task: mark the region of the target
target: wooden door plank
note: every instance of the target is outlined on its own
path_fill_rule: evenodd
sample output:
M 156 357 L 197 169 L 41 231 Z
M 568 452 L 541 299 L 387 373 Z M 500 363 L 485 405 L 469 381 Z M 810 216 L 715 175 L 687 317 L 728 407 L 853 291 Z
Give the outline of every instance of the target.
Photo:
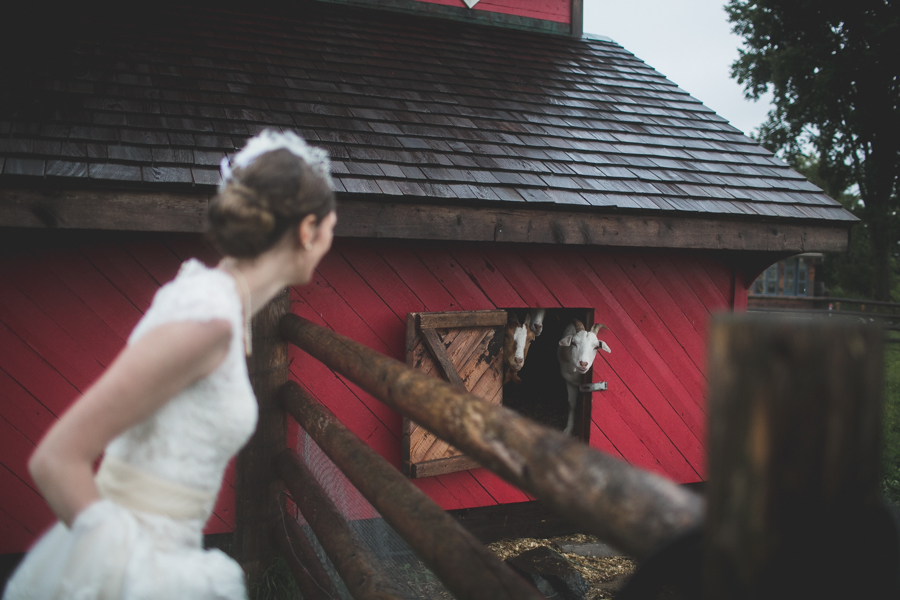
M 35 536 L 30 532 L 15 518 L 0 507 L 0 554 L 16 554 L 26 552 L 35 541 Z
M 32 395 L 1 368 L 0 370 L 0 416 L 6 419 L 32 443 L 37 444 L 43 436 L 56 421 L 57 417 L 44 406 Z
M 122 339 L 126 340 L 142 316 L 141 312 L 101 273 L 74 247 L 37 253 L 38 259 L 75 294 Z
M 499 310 L 478 310 L 476 311 L 458 311 L 431 313 L 423 313 L 418 315 L 418 326 L 424 329 L 428 328 L 432 329 L 474 327 L 493 327 L 506 325 L 507 317 L 506 311 Z
M 0 489 L 4 490 L 0 497 L 0 509 L 14 517 L 28 531 L 35 537 L 47 529 L 49 525 L 55 521 L 55 517 L 41 496 L 17 477 L 4 465 L 0 464 Z
M 504 480 L 499 476 L 487 469 L 483 468 L 480 468 L 468 471 L 477 482 L 498 504 L 505 504 L 532 500 L 526 493 Z
M 141 313 L 145 313 L 149 307 L 155 294 L 160 286 L 147 271 L 119 246 L 112 244 L 87 244 L 79 247 L 82 255 L 127 298 Z
M 723 297 L 727 299 L 731 297 L 733 292 L 732 285 L 732 270 L 722 262 L 717 260 L 705 253 L 700 253 L 695 255 L 698 263 L 704 270 L 707 274 L 710 280 L 716 285 Z
M 184 262 L 190 258 L 196 258 L 209 267 L 214 267 L 221 260 L 222 256 L 205 238 L 202 234 L 176 233 L 163 234 L 162 240 L 172 253 L 177 256 L 180 262 Z
M 641 404 L 661 427 L 668 437 L 689 461 L 694 469 L 700 471 L 705 462 L 703 446 L 697 436 L 660 391 L 655 380 L 646 373 L 641 363 L 632 356 L 632 352 L 639 352 L 639 356 L 646 355 L 646 341 L 589 264 L 579 256 L 567 254 L 566 259 L 568 265 L 583 277 L 579 284 L 600 318 L 605 318 L 611 329 L 602 334 L 612 348 L 612 354 L 604 354 L 602 358 L 627 384 Z
M 659 305 L 662 309 L 667 302 L 671 305 L 671 297 L 660 289 L 661 297 L 649 294 L 653 288 L 649 285 L 639 290 L 619 263 L 611 257 L 596 256 L 591 263 L 596 272 L 602 272 L 610 290 L 652 347 L 655 353 L 665 365 L 665 369 L 660 371 L 670 382 L 680 382 L 681 387 L 673 385 L 673 393 L 680 395 L 683 399 L 697 405 L 701 410 L 705 422 L 705 414 L 702 398 L 707 383 L 701 371 L 657 313 L 654 306 Z M 628 261 L 629 266 L 635 263 Z
M 319 271 L 315 271 L 309 283 L 295 289 L 303 300 L 321 316 L 329 328 L 340 334 L 355 340 L 383 354 L 392 355 L 391 350 L 370 326 L 367 322 L 360 317 L 340 294 L 327 282 Z
M 419 258 L 451 295 L 455 298 L 460 309 L 467 311 L 490 309 L 495 307 L 485 295 L 483 291 L 476 286 L 456 260 L 446 250 L 435 248 L 431 246 L 425 246 L 417 249 L 416 253 Z
M 450 311 L 459 309 L 458 303 L 429 270 L 409 248 L 392 244 L 385 244 L 381 249 L 383 258 L 405 284 L 425 305 L 427 312 Z
M 484 338 L 491 330 L 484 328 L 462 328 L 454 331 L 462 332 L 448 345 L 446 338 L 443 343 L 446 347 L 446 352 L 451 361 L 457 368 L 457 373 L 460 367 L 465 365 L 469 360 L 477 360 L 475 353 L 479 348 L 487 349 L 488 345 L 482 345 Z M 437 330 L 452 332 L 455 330 L 449 330 Z
M 590 446 L 620 460 L 624 460 L 623 456 L 599 427 L 596 422 L 591 421 L 591 441 Z
M 441 368 L 447 381 L 461 390 L 466 391 L 465 385 L 456 370 L 455 366 L 451 361 L 446 352 L 442 342 L 438 337 L 434 329 L 424 328 L 421 332 L 424 344 L 429 349 Z
M 0 272 L 30 299 L 38 307 L 89 354 L 105 367 L 109 366 L 124 346 L 125 340 L 120 337 L 76 296 L 38 261 L 32 257 L 21 257 L 16 262 L 0 260 Z
M 375 244 L 371 245 L 354 241 L 338 240 L 331 252 L 338 252 L 357 273 L 376 293 L 399 318 L 405 321 L 407 313 L 425 311 L 425 305 L 412 291 L 390 266 L 384 261 L 380 254 L 380 245 Z
M 492 304 L 497 307 L 515 308 L 526 307 L 526 303 L 508 282 L 501 272 L 494 267 L 481 253 L 471 246 L 459 245 L 453 247 L 450 251 L 452 256 L 457 260 L 459 265 L 484 293 Z
M 466 508 L 489 505 L 495 505 L 496 501 L 477 481 L 472 475 L 469 470 L 464 470 L 453 473 L 446 474 L 439 477 L 442 483 L 459 501 L 462 506 Z
M 501 248 L 492 246 L 484 248 L 484 255 L 497 270 L 503 273 L 509 283 L 530 308 L 554 308 L 562 306 L 556 297 L 517 254 L 522 248 L 518 246 L 513 247 L 505 246 Z
M 449 510 L 463 508 L 461 501 L 448 490 L 441 482 L 442 477 L 432 477 L 430 478 L 415 478 L 410 481 L 424 492 L 444 509 Z
M 148 272 L 160 286 L 174 279 L 180 269 L 182 262 L 162 241 L 158 236 L 150 236 L 142 234 L 134 237 L 122 240 L 122 246 L 126 252 Z
M 356 313 L 391 350 L 390 355 L 399 360 L 403 360 L 405 332 L 404 322 L 346 261 L 339 253 L 329 252 L 322 260 L 316 270 Z
M 617 319 L 616 326 L 630 337 L 630 352 L 666 399 L 693 432 L 698 440 L 704 440 L 706 421 L 702 396 L 705 382 L 690 384 L 695 391 L 693 396 L 668 362 L 670 357 L 685 370 L 689 367 L 696 372 L 696 367 L 691 363 L 687 363 L 683 350 L 673 339 L 669 330 L 662 326 L 655 314 L 618 266 L 608 258 L 596 256 L 588 267 L 598 279 L 596 286 L 602 295 L 606 297 L 607 305 L 611 311 L 610 316 Z M 599 273 L 603 273 L 603 277 L 609 284 L 599 282 Z M 701 379 L 701 375 L 697 374 L 693 379 Z
M 2 322 L 78 390 L 83 392 L 103 373 L 103 366 L 95 359 L 75 340 L 59 326 L 6 278 L 0 275 L 0 322 Z
M 644 467 L 663 472 L 669 477 L 678 481 L 695 481 L 705 465 L 706 456 L 697 443 L 693 449 L 680 447 L 668 436 L 666 423 L 660 423 L 656 416 L 638 397 L 641 390 L 630 390 L 616 372 L 609 377 L 609 389 L 594 400 L 605 419 L 609 419 L 610 427 L 606 427 L 604 421 L 598 421 L 598 425 L 617 446 L 629 462 Z
M 291 344 L 289 350 L 290 372 L 303 387 L 330 409 L 341 422 L 362 439 L 366 439 L 375 428 L 375 423 L 380 423 L 393 432 L 400 431 L 400 419 L 397 413 L 367 394 L 357 395 L 353 389 L 324 365 Z M 327 328 L 327 323 L 301 298 L 293 287 L 291 312 Z
M 498 360 L 490 361 L 481 358 L 496 339 L 498 335 L 495 330 L 484 337 L 472 355 L 477 358 L 469 361 L 465 367 L 460 370 L 460 376 L 466 384 L 470 392 L 491 402 L 498 396 L 502 401 L 502 382 L 503 372 L 502 361 Z M 484 398 L 489 393 L 491 398 Z
M 67 381 L 50 365 L 42 359 L 6 326 L 0 323 L 0 364 L 6 373 L 37 399 L 40 403 L 56 415 L 60 415 L 78 395 L 78 390 Z
M 621 372 L 615 368 L 618 364 L 613 365 L 606 377 L 609 389 L 594 396 L 595 410 L 592 419 L 597 419 L 597 414 L 603 414 L 603 419 L 597 421 L 604 433 L 612 440 L 629 461 L 638 460 L 646 454 L 652 457 L 652 461 L 639 464 L 658 464 L 671 478 L 686 478 L 692 480 L 697 476 L 697 470 L 670 437 L 666 430 L 670 426 L 668 413 L 657 416 L 651 413 L 650 408 L 661 399 L 651 397 L 645 403 L 644 398 L 658 392 L 641 374 L 631 370 L 635 366 L 626 359 L 625 368 Z
M 664 286 L 704 343 L 704 354 L 705 348 L 707 325 L 710 313 L 702 301 L 672 263 L 684 259 L 680 256 L 670 258 L 658 255 L 647 256 L 645 262 L 659 281 Z M 705 369 L 705 359 L 703 363 Z
M 702 387 L 699 391 L 702 395 L 705 391 L 705 365 L 706 345 L 705 341 L 691 324 L 666 287 L 659 281 L 641 258 L 636 258 L 624 265 L 620 262 L 620 266 L 633 282 L 636 274 L 640 277 L 645 277 L 644 282 L 639 285 L 635 284 L 645 298 L 653 298 L 651 305 L 658 316 L 685 352 L 702 378 Z
M 0 457 L 5 467 L 36 492 L 39 492 L 31 477 L 27 467 L 28 461 L 36 446 L 34 442 L 30 441 L 9 422 L 4 418 L 0 416 Z
M 692 288 L 710 313 L 720 310 L 730 309 L 730 296 L 723 295 L 704 269 L 699 265 L 695 257 L 691 256 L 686 260 L 674 263 L 679 272 Z
M 665 450 L 660 451 L 659 444 L 655 444 L 654 450 L 663 454 L 663 459 L 658 458 L 654 453 L 634 431 L 619 412 L 615 409 L 604 393 L 594 399 L 593 406 L 592 422 L 602 433 L 616 449 L 620 456 L 629 464 L 661 473 L 673 479 L 679 475 L 695 475 L 694 471 L 683 457 L 679 464 L 671 464 L 675 461 L 667 461 Z M 664 433 L 656 427 L 655 435 L 665 437 Z M 645 415 L 645 419 L 649 420 L 649 415 Z M 628 420 L 634 422 L 634 417 Z M 630 417 L 626 412 L 625 417 Z

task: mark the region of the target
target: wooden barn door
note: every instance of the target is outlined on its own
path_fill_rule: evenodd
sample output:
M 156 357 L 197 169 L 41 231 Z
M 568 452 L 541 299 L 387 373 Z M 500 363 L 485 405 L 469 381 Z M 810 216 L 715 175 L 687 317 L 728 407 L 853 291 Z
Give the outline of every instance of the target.
M 443 379 L 494 404 L 501 404 L 503 378 L 502 351 L 507 312 L 501 310 L 430 313 L 407 313 L 407 364 L 413 368 Z M 403 468 L 406 475 L 413 478 L 427 477 L 475 468 L 480 465 L 408 418 L 403 419 Z

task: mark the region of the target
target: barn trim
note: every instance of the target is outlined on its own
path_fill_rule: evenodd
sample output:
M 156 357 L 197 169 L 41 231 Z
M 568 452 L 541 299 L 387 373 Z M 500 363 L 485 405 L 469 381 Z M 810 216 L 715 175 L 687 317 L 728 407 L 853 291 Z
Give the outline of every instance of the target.
M 849 229 L 856 221 L 754 220 L 662 214 L 658 211 L 630 214 L 618 211 L 611 214 L 598 211 L 509 207 L 436 205 L 422 202 L 387 202 L 378 199 L 360 200 L 342 194 L 336 236 L 346 237 L 540 243 L 659 248 L 761 251 L 793 254 L 810 251 L 845 252 L 849 243 Z M 0 190 L 0 226 L 75 229 L 99 229 L 143 231 L 203 232 L 210 194 L 115 190 L 49 190 L 19 188 Z

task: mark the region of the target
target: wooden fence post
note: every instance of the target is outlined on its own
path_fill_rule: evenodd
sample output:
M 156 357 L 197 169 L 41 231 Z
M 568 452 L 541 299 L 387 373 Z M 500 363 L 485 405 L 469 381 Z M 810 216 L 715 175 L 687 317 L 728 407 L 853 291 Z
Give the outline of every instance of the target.
M 882 386 L 882 329 L 839 319 L 804 321 L 749 315 L 723 315 L 716 318 L 711 329 L 709 380 L 709 473 L 703 573 L 704 594 L 707 599 L 744 598 L 877 598 L 885 575 L 897 566 L 882 564 L 890 553 L 873 550 L 880 537 L 897 535 L 879 519 L 879 451 Z
M 283 485 L 275 471 L 274 459 L 286 446 L 286 429 L 284 412 L 278 399 L 278 391 L 288 378 L 288 344 L 280 336 L 278 326 L 280 319 L 290 312 L 290 296 L 287 287 L 255 316 L 253 322 L 253 351 L 247 362 L 249 375 L 259 406 L 259 420 L 255 434 L 237 457 L 235 488 L 235 552 L 249 580 L 256 581 L 276 554 L 274 527 L 281 519 L 281 504 L 283 496 Z

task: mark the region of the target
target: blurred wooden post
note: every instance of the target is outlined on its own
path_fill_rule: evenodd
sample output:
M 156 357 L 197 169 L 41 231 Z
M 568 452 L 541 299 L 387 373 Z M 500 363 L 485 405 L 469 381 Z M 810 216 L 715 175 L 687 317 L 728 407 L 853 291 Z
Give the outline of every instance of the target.
M 356 600 L 398 600 L 403 597 L 371 554 L 296 452 L 291 449 L 285 449 L 278 456 L 275 464 L 279 474 L 290 492 L 292 498 L 352 596 Z
M 711 331 L 710 361 L 708 510 L 706 519 L 703 582 L 706 599 L 747 598 L 871 598 L 878 597 L 879 559 L 867 556 L 867 547 L 875 541 L 860 534 L 870 528 L 879 500 L 879 450 L 882 383 L 882 329 L 836 319 L 809 321 L 775 319 L 758 315 L 722 316 L 715 319 Z
M 235 552 L 249 580 L 256 581 L 276 554 L 274 525 L 281 522 L 281 504 L 283 496 L 283 486 L 275 472 L 274 459 L 286 446 L 286 429 L 284 412 L 278 399 L 278 391 L 288 378 L 288 345 L 279 335 L 278 322 L 290 309 L 289 291 L 287 287 L 253 318 L 253 351 L 247 362 L 249 375 L 259 406 L 259 420 L 255 434 L 237 457 L 235 488 Z

